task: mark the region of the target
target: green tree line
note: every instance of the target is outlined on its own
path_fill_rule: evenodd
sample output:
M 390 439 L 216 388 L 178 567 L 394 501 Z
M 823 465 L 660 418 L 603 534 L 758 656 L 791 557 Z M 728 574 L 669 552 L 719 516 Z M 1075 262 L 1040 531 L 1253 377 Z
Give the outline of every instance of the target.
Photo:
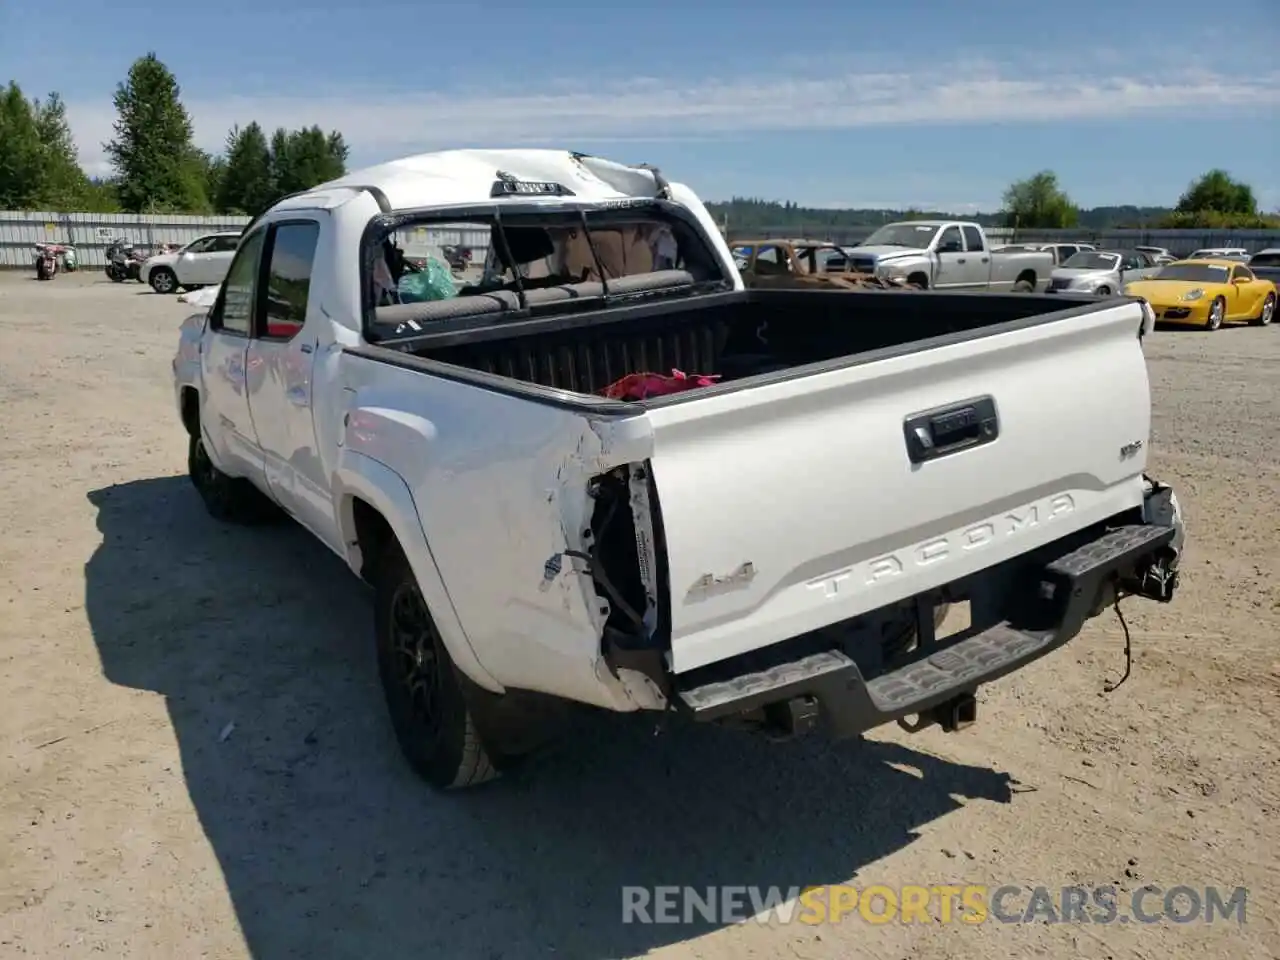
M 317 126 L 293 130 L 277 129 L 269 137 L 256 121 L 229 131 L 222 154 L 210 154 L 194 145 L 192 120 L 182 101 L 177 77 L 151 52 L 135 61 L 114 94 L 114 137 L 103 146 L 114 172 L 109 177 L 91 178 L 81 169 L 63 102 L 56 92 L 41 100 L 28 98 L 15 81 L 0 91 L 0 209 L 105 212 L 257 215 L 280 197 L 345 175 L 349 150 L 340 131 L 326 133 Z
M 1191 182 L 1174 207 L 1122 206 L 1077 207 L 1060 185 L 1055 172 L 1047 170 L 1011 184 L 1004 193 L 1001 209 L 991 212 L 963 215 L 963 219 L 974 221 L 989 227 L 1015 227 L 1025 229 L 1051 229 L 1074 228 L 1093 231 L 1122 228 L 1280 229 L 1280 216 L 1261 213 L 1251 187 L 1232 178 L 1225 170 L 1214 169 Z M 844 228 L 873 226 L 896 220 L 956 218 L 954 212 L 934 210 L 854 209 L 807 208 L 788 201 L 738 198 L 707 205 L 717 222 L 725 222 L 739 235 L 752 229 L 779 228 Z
M 55 92 L 43 100 L 27 98 L 15 81 L 0 91 L 0 209 L 200 213 L 257 215 L 282 196 L 344 175 L 349 151 L 340 131 L 324 132 L 318 126 L 267 133 L 255 120 L 230 130 L 222 153 L 212 155 L 194 146 L 192 119 L 183 104 L 176 76 L 151 52 L 135 61 L 114 93 L 114 137 L 104 145 L 114 175 L 90 179 L 80 167 L 62 98 Z M 1089 230 L 1127 227 L 1170 228 L 1280 228 L 1280 216 L 1262 214 L 1251 187 L 1215 168 L 1191 183 L 1173 207 L 1102 206 L 1086 210 L 1075 205 L 1049 169 L 1009 185 L 1000 210 L 965 217 L 987 225 L 1035 229 L 1076 227 Z M 807 208 L 790 201 L 735 198 L 707 204 L 714 217 L 738 232 L 755 228 L 832 228 L 869 226 L 900 219 L 955 216 L 947 211 Z

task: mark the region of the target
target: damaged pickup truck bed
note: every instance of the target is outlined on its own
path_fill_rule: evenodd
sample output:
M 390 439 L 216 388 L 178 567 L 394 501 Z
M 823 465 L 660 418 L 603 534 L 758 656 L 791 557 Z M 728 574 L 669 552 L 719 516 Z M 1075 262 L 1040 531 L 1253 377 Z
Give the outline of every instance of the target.
M 1183 531 L 1174 492 L 1145 476 L 1151 400 L 1141 341 L 1153 318 L 1140 300 L 1051 300 L 1008 294 L 744 289 L 730 252 L 696 195 L 654 171 L 557 150 L 431 153 L 363 171 L 280 202 L 249 227 L 213 308 L 184 322 L 174 368 L 179 411 L 189 435 L 192 480 L 215 516 L 256 522 L 284 509 L 375 587 L 375 638 L 388 707 L 402 750 L 424 779 L 440 788 L 480 783 L 543 743 L 565 703 L 620 711 L 663 711 L 794 734 L 819 725 L 847 737 L 891 721 L 958 728 L 973 718 L 975 689 L 1067 643 L 1087 621 L 1127 594 L 1168 601 L 1174 592 Z M 486 226 L 492 243 L 484 276 L 442 299 L 411 300 L 385 281 L 398 237 L 461 223 Z M 622 400 L 616 384 L 635 373 L 669 374 L 666 393 Z M 967 601 L 971 625 L 944 640 L 936 635 L 940 607 Z

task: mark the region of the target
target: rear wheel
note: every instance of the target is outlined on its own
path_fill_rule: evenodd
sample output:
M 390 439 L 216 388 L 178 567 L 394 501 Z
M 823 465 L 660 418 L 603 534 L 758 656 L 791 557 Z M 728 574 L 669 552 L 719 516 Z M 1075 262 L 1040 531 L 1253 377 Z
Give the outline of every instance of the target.
M 1215 331 L 1221 328 L 1225 315 L 1225 300 L 1220 297 L 1214 300 L 1210 307 L 1208 318 L 1206 324 L 1206 329 L 1210 331 Z
M 1025 278 L 1023 279 L 1019 279 L 1012 287 L 1013 292 L 1033 292 L 1035 287 L 1033 282 Z
M 393 542 L 382 558 L 375 579 L 376 595 L 375 628 L 379 672 L 387 707 L 399 747 L 415 773 L 438 791 L 479 785 L 497 777 L 499 770 L 482 739 L 468 702 L 466 682 L 450 658 L 411 569 L 399 545 Z
M 1253 325 L 1262 326 L 1270 325 L 1274 317 L 1276 306 L 1276 294 L 1268 294 L 1263 304 L 1259 315 L 1252 320 Z

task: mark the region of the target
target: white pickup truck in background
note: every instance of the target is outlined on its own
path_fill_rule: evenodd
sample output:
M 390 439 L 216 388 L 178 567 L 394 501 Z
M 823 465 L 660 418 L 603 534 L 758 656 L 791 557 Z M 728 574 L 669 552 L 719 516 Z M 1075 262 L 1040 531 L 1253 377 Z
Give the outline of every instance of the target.
M 1057 261 L 1051 251 L 1038 249 L 994 249 L 982 226 L 976 222 L 919 220 L 890 223 L 878 228 L 862 243 L 851 249 L 849 256 L 853 270 L 924 289 L 985 290 L 1028 292 L 1045 289 Z
M 1143 340 L 1154 320 L 1142 301 L 957 294 L 744 289 L 729 249 L 697 196 L 653 170 L 550 149 L 430 153 L 364 170 L 281 201 L 248 227 L 213 307 L 184 321 L 174 365 L 177 410 L 188 434 L 190 477 L 213 516 L 235 521 L 292 516 L 374 587 L 376 651 L 393 728 L 412 767 L 439 789 L 479 783 L 537 748 L 568 704 L 620 711 L 678 711 L 691 718 L 796 734 L 821 726 L 841 738 L 893 721 L 958 729 L 974 719 L 976 688 L 1051 652 L 1121 596 L 1172 598 L 1183 534 L 1174 492 L 1145 476 L 1151 409 Z M 483 279 L 435 295 L 404 270 L 398 242 L 423 230 L 485 230 L 495 253 Z M 967 601 L 972 625 L 939 640 L 939 608 Z

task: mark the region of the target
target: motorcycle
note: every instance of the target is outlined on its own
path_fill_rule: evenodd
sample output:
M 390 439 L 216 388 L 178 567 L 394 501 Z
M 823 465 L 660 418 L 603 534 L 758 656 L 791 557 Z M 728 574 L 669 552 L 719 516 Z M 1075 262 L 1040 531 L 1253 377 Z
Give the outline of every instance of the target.
M 118 238 L 107 247 L 105 253 L 106 261 L 105 272 L 107 277 L 117 283 L 127 280 L 139 281 L 140 277 L 140 267 L 146 258 L 127 239 Z
M 57 244 L 37 243 L 35 247 L 35 263 L 37 280 L 51 280 L 57 275 L 59 268 L 59 258 L 63 251 L 63 247 Z
M 465 272 L 469 267 L 473 258 L 473 253 L 470 247 L 455 245 L 444 245 L 441 250 L 453 272 Z

